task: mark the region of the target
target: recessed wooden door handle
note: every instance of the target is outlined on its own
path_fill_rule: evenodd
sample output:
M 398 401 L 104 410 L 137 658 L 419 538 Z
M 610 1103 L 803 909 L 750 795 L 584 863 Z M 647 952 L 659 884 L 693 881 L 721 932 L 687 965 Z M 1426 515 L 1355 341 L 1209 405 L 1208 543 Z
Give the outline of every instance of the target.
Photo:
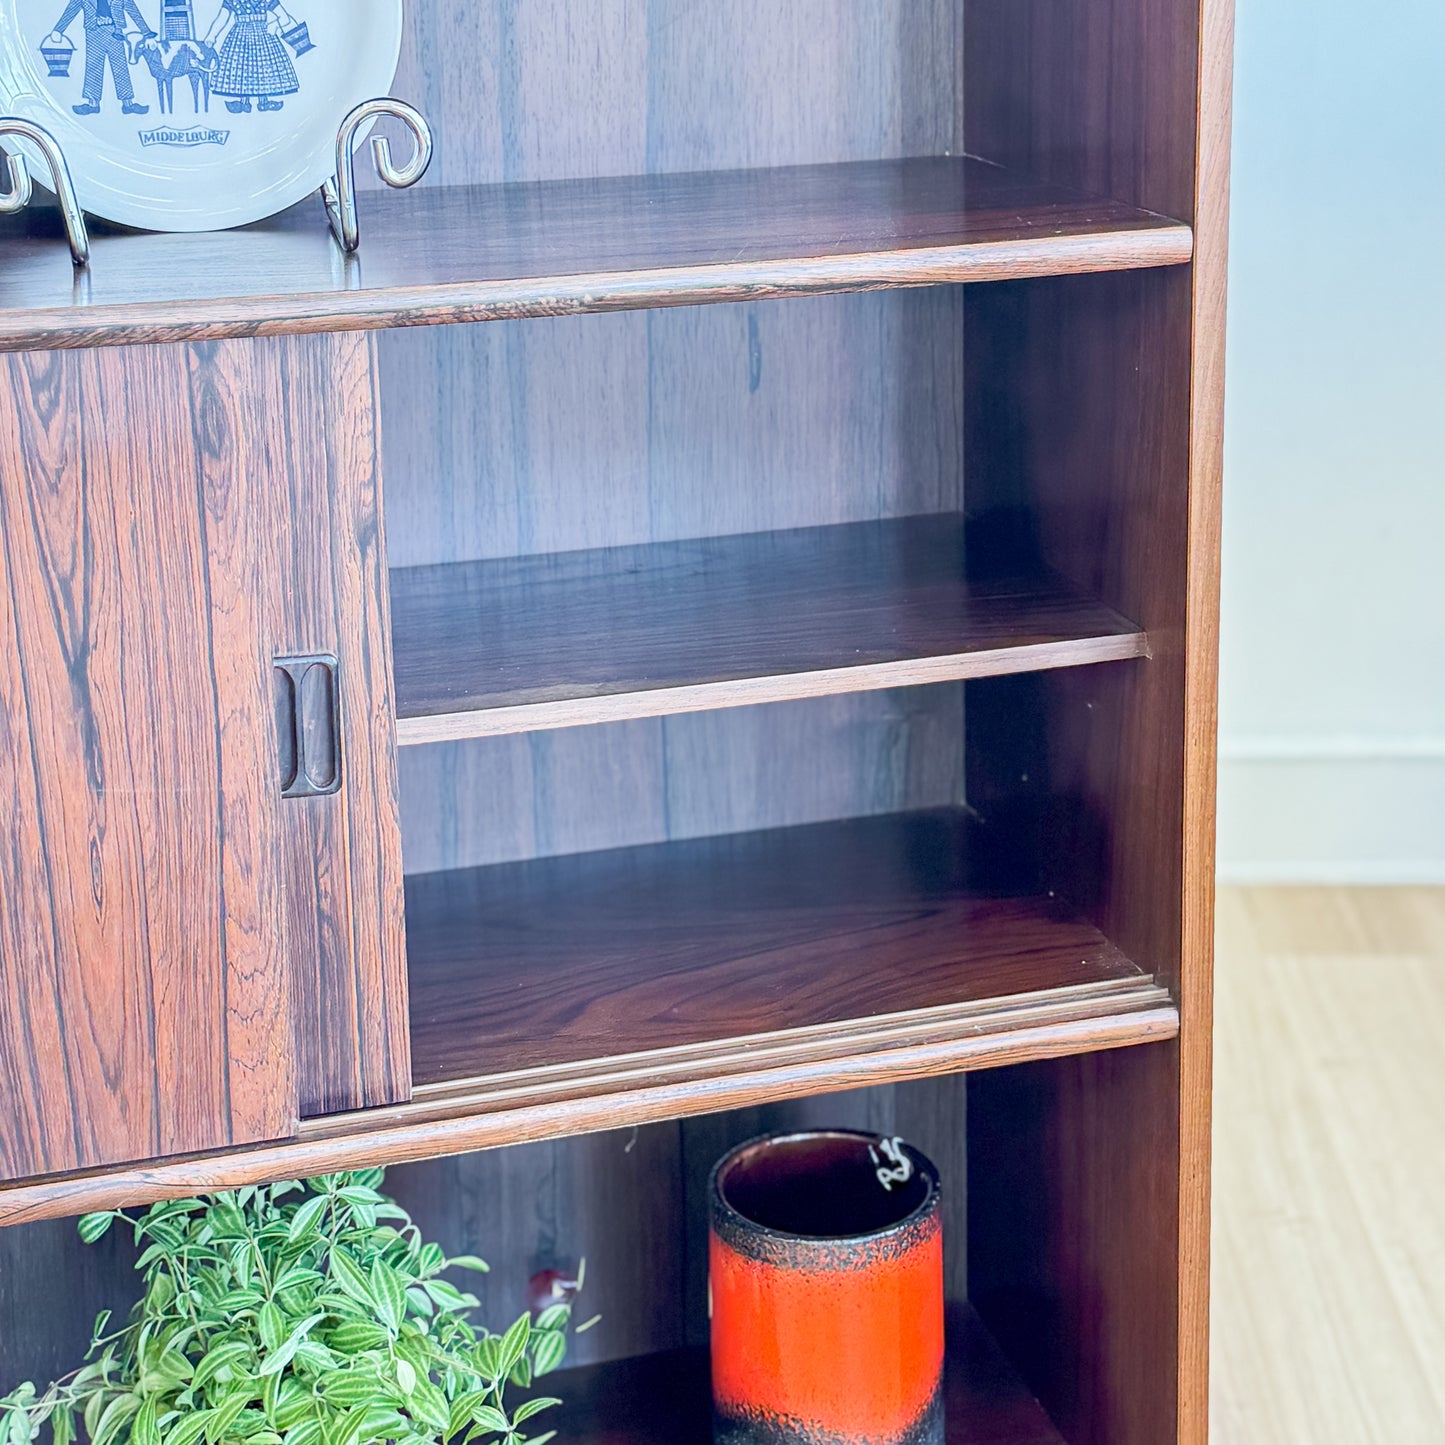
M 341 747 L 338 710 L 337 659 L 328 654 L 276 658 L 274 666 L 276 710 L 282 797 L 288 799 L 326 796 L 338 792 L 342 784 Z

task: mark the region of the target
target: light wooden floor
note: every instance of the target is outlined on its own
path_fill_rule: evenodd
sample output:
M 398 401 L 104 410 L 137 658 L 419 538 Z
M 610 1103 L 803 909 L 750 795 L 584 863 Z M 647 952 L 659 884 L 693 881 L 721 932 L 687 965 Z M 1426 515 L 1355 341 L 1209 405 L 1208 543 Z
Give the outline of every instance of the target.
M 1445 1445 L 1445 889 L 1234 889 L 1221 892 L 1218 930 L 1212 1432 L 1213 1445 Z

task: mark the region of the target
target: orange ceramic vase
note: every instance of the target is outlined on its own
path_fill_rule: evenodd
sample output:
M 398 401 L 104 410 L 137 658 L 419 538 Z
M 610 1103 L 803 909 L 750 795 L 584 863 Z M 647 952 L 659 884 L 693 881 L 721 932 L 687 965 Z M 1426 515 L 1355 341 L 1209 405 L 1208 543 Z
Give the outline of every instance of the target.
M 900 1141 L 846 1131 L 821 1131 L 757 1140 L 731 1152 L 712 1175 L 710 1259 L 713 1387 L 716 1445 L 943 1445 L 944 1298 L 939 1178 L 928 1159 Z

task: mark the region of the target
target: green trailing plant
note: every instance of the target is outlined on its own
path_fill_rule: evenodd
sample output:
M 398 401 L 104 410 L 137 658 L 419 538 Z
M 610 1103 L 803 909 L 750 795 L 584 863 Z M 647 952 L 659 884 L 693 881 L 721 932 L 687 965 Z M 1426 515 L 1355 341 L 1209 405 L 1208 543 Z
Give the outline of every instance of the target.
M 0 1399 L 0 1445 L 32 1445 L 48 1423 L 55 1445 L 71 1445 L 83 1428 L 93 1445 L 431 1445 L 450 1440 L 542 1445 L 523 1431 L 556 1400 L 532 1397 L 508 1410 L 508 1386 L 526 1389 L 562 1362 L 571 1315 L 569 1301 L 521 1317 L 499 1336 L 467 1318 L 478 1301 L 444 1276 L 455 1270 L 487 1270 L 478 1257 L 447 1257 L 438 1245 L 425 1242 L 405 1211 L 381 1193 L 378 1169 L 159 1204 L 134 1219 L 117 1212 L 88 1215 L 80 1223 L 81 1238 L 92 1244 L 118 1224 L 133 1227 L 145 1293 L 122 1328 L 112 1330 L 109 1312 L 99 1315 L 84 1366 L 43 1393 L 30 1383 Z

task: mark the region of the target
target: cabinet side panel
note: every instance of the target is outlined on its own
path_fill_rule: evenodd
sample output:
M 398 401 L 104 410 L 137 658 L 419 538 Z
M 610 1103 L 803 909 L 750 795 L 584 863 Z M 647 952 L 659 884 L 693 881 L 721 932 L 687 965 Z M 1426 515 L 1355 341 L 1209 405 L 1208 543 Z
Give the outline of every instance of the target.
M 234 439 L 224 464 L 265 478 L 281 514 L 273 528 L 276 608 L 271 635 L 273 656 L 335 656 L 342 787 L 335 795 L 284 801 L 281 807 L 281 844 L 286 867 L 287 959 L 293 992 L 302 1117 L 405 1100 L 410 1090 L 406 971 L 385 549 L 381 525 L 373 345 L 367 336 L 351 334 L 233 342 L 197 351 L 200 384 L 246 402 L 233 415 Z
M 1190 438 L 1192 276 L 1178 270 L 972 289 L 967 302 L 969 514 L 991 538 L 1032 553 L 1146 627 L 1153 656 L 1137 665 L 969 689 L 969 802 L 997 826 L 1021 830 L 1017 853 L 1040 870 L 1043 883 L 1091 912 L 1108 937 L 1182 996 L 1209 958 L 1185 955 L 1185 761 L 1191 511 Z M 1185 1180 L 1199 1177 L 1195 1099 L 1185 1132 L 1181 1061 L 1208 1043 L 1205 1020 L 1182 1043 L 989 1075 L 970 1095 L 970 1278 L 976 1304 L 1070 1440 L 1085 1445 L 1157 1445 L 1179 1439 L 1180 1401 L 1199 1386 L 1181 1345 L 1202 1304 L 1183 1275 Z M 988 5 L 970 11 L 968 145 L 1069 181 L 1192 217 L 1198 12 L 1172 0 L 1116 0 L 1103 5 Z M 1007 770 L 985 736 L 1019 738 L 1021 707 L 1036 751 Z
M 968 1238 L 970 1299 L 1072 1445 L 1160 1445 L 1177 1440 L 1179 1323 L 1176 1309 L 1175 1232 L 1179 1195 L 1179 1049 L 1171 1042 L 971 1074 L 968 1092 L 969 1196 Z
M 1035 849 L 1060 861 L 1048 881 L 1092 908 L 1110 937 L 1171 984 L 1182 1012 L 1180 1042 L 1121 1060 L 1073 1060 L 989 1080 L 978 1102 L 1019 1121 L 1013 1137 L 975 1135 L 972 1158 L 978 1178 L 1011 1180 L 975 1198 L 974 1275 L 989 1291 L 979 1307 L 1009 1333 L 1072 1439 L 1200 1444 L 1207 1438 L 1209 1197 L 1214 791 L 1223 346 L 1233 5 L 1227 0 L 979 0 L 967 9 L 967 143 L 971 151 L 1194 221 L 1197 253 L 1192 269 L 1118 281 L 990 290 L 969 313 L 971 507 L 1033 508 L 1036 544 L 1047 560 L 1148 627 L 1154 657 L 1145 666 L 1046 680 L 1034 700 L 1043 723 L 1036 775 L 1075 807 L 1059 837 Z M 1035 1331 L 1015 1312 L 1040 1259 L 1049 1262 L 1053 1336 Z M 1048 1196 L 1051 1208 L 988 1235 L 988 1218 L 1011 1219 L 1019 1195 Z M 979 750 L 970 742 L 970 801 L 984 804 Z M 986 688 L 969 691 L 970 723 L 987 720 Z M 1149 1378 L 1118 1361 L 1150 1364 Z
M 1209 1436 L 1210 1264 L 1213 984 L 1221 524 L 1224 459 L 1225 367 L 1235 0 L 1203 0 L 1201 20 L 1191 436 L 1191 522 L 1187 620 L 1183 967 L 1180 984 L 1182 1137 L 1181 1230 L 1181 1384 L 1179 1438 L 1186 1445 L 1203 1445 Z
M 263 665 L 264 497 L 243 471 L 220 479 L 202 460 L 225 438 L 225 415 L 191 388 L 184 349 L 152 349 L 11 357 L 4 363 L 0 434 L 0 622 L 5 631 L 3 769 L 13 815 L 0 895 L 0 1174 L 10 1178 L 287 1136 L 297 1121 L 291 1025 L 280 938 L 283 879 L 275 848 L 278 802 L 265 786 L 276 765 L 269 673 Z
M 1196 265 L 1157 275 L 997 288 L 969 298 L 970 513 L 1030 520 L 1009 535 L 1147 627 L 1153 655 L 1146 665 L 1041 681 L 1025 701 L 1037 723 L 1034 752 L 1018 767 L 1065 807 L 1046 817 L 1021 798 L 978 737 L 970 737 L 969 800 L 986 811 L 1009 808 L 1032 837 L 1018 853 L 1094 914 L 1115 942 L 1169 983 L 1181 1006 L 1181 1039 L 1127 1059 L 1068 1060 L 989 1078 L 979 1091 L 970 1162 L 985 1187 L 973 1197 L 972 1269 L 981 1311 L 1008 1341 L 1071 1440 L 1202 1443 L 1207 1433 L 1210 1014 L 1221 389 L 1231 6 L 1190 0 L 1109 0 L 1058 4 L 981 0 L 968 9 L 967 143 L 970 150 L 1195 222 Z M 1019 693 L 982 686 L 969 690 L 970 724 L 1004 729 Z M 1007 1126 L 984 1133 L 986 1115 Z M 1020 1214 L 1020 1197 L 1043 1202 Z
M 971 519 L 1048 563 L 1147 628 L 1153 656 L 1142 662 L 969 687 L 968 801 L 1039 870 L 1042 884 L 1083 907 L 1128 955 L 1178 991 L 1186 960 L 1183 953 L 1186 594 L 1189 548 L 1190 277 L 1182 271 L 975 290 L 969 304 Z M 1140 1049 L 1142 1062 L 1065 1060 L 1012 1081 L 990 1080 L 969 1107 L 1020 1121 L 1002 1136 L 970 1131 L 972 1177 L 989 1182 L 1011 1169 L 1009 1187 L 982 1185 L 972 1199 L 970 1274 L 980 1312 L 1010 1350 L 1068 1438 L 1082 1445 L 1153 1445 L 1174 1439 L 1181 1372 L 1180 1200 L 1183 1171 L 1178 1048 Z M 1026 734 L 1034 751 L 1005 768 L 997 738 Z M 1049 1327 L 1029 1321 L 1040 1290 L 1047 1295 Z M 1036 1215 L 1015 1212 L 1019 1196 L 1048 1201 Z
M 1187 270 L 972 288 L 967 328 L 970 413 L 969 545 L 1014 549 L 1055 569 L 1147 629 L 1151 654 L 1147 661 L 968 687 L 972 716 L 1019 707 L 1016 694 L 1027 692 L 1039 739 L 1027 786 L 1060 814 L 1037 842 L 1048 884 L 1094 912 L 1100 927 L 1143 968 L 1176 985 L 1180 979 L 1183 852 L 1186 608 L 1190 539 L 1190 390 L 1191 290 Z M 995 815 L 1013 805 L 1023 789 L 984 752 L 970 749 L 969 801 Z
M 1198 0 L 970 0 L 965 8 L 965 142 L 968 152 L 1069 185 L 1188 221 L 1195 216 L 1195 131 L 1200 40 Z

